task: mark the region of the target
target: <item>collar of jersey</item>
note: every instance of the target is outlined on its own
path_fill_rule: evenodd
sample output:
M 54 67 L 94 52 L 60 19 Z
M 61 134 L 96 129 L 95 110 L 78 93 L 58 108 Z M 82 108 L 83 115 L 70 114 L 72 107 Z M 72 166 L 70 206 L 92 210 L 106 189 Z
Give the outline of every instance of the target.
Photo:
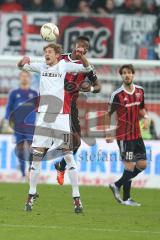
M 60 62 L 57 63 L 51 66 L 46 64 L 46 67 L 47 69 L 55 66 Z
M 135 85 L 133 83 L 133 88 L 132 92 L 128 92 L 124 87 L 122 84 L 122 88 L 127 94 L 132 95 L 134 93 L 135 89 Z
M 71 59 L 70 55 L 71 57 L 71 52 L 69 55 L 68 53 L 68 58 L 70 62 L 78 62 L 80 60 L 74 59 L 76 60 Z

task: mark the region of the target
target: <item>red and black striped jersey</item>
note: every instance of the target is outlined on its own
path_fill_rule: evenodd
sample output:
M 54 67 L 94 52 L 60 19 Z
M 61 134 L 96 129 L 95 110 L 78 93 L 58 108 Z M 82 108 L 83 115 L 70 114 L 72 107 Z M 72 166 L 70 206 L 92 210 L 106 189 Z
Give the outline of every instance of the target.
M 65 80 L 65 87 L 64 104 L 64 110 L 65 108 L 66 112 L 70 112 L 72 109 L 73 113 L 76 107 L 76 102 L 79 95 L 79 90 L 80 86 L 85 79 L 87 75 L 87 73 L 80 72 L 82 73 L 66 73 Z M 81 64 L 81 61 L 79 60 L 72 60 L 70 56 L 71 56 L 71 53 L 67 54 L 63 54 L 62 53 L 61 58 L 68 62 L 73 62 L 79 64 Z M 67 109 L 68 106 L 71 109 Z
M 109 113 L 111 114 L 114 112 L 118 113 L 117 114 L 117 118 L 116 139 L 119 140 L 133 140 L 137 139 L 142 136 L 141 135 L 139 123 L 139 117 L 140 109 L 142 109 L 145 107 L 144 100 L 144 91 L 142 87 L 134 84 L 134 88 L 132 92 L 128 92 L 124 87 L 123 84 L 121 87 L 112 93 L 109 104 Z

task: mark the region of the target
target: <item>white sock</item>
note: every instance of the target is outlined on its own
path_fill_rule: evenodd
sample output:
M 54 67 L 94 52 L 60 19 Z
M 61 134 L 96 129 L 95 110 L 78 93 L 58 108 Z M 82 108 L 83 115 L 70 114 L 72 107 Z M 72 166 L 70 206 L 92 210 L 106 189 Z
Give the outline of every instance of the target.
M 67 171 L 69 172 L 68 173 L 72 187 L 72 196 L 75 197 L 80 197 L 79 189 L 78 178 L 78 173 L 77 169 L 71 169 Z
M 75 197 L 80 197 L 79 188 L 78 179 L 78 175 L 77 166 L 73 156 L 73 154 L 66 154 L 68 155 L 64 156 L 64 158 L 67 164 L 68 172 L 68 173 L 70 180 L 72 188 L 72 196 Z
M 29 181 L 30 188 L 29 189 L 29 194 L 35 194 L 37 192 L 36 187 L 37 187 L 38 179 L 40 171 L 40 164 L 39 160 L 38 162 L 34 162 L 33 160 L 31 167 Z

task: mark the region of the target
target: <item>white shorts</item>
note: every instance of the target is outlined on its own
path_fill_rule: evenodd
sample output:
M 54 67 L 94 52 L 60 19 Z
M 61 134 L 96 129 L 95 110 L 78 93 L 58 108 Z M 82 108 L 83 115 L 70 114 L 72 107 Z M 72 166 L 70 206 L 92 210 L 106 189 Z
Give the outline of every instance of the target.
M 37 118 L 36 125 L 33 138 L 32 147 L 36 147 L 49 148 L 54 145 L 54 148 L 56 148 L 62 144 L 63 143 L 67 143 L 68 147 L 70 144 L 70 136 L 71 132 L 70 121 L 70 115 L 68 114 L 64 114 L 44 113 L 38 113 Z

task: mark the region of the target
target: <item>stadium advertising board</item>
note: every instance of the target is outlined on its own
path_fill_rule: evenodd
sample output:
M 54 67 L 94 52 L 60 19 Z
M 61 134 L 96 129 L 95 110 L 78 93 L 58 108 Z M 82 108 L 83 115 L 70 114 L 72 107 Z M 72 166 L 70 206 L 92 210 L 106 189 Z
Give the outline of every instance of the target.
M 79 168 L 79 179 L 81 185 L 93 185 L 97 186 L 102 185 L 102 186 L 107 185 L 120 177 L 122 173 L 123 169 L 122 162 L 118 159 L 120 159 L 118 148 L 116 143 L 108 144 L 102 139 L 96 139 L 96 143 L 93 147 L 83 141 L 79 150 L 76 156 L 77 163 Z M 133 180 L 133 186 L 137 187 L 160 188 L 160 149 L 158 146 L 160 145 L 160 141 L 146 141 L 145 143 L 147 151 L 148 165 L 147 169 L 137 177 Z M 20 172 L 18 169 L 18 164 L 16 156 L 14 152 L 14 144 L 10 135 L 0 135 L 0 181 L 7 182 L 20 182 Z M 43 161 L 41 167 L 41 174 L 39 179 L 41 183 L 45 183 L 56 184 L 56 175 L 54 166 L 53 161 Z M 65 183 L 68 184 L 69 182 L 68 178 L 66 173 Z
M 89 57 L 105 58 L 109 57 L 112 58 L 113 56 L 113 44 L 114 22 L 114 18 L 110 18 L 108 17 L 104 18 L 100 17 L 89 17 L 68 16 L 64 16 L 59 18 L 60 39 L 60 43 L 63 45 L 64 51 L 65 52 L 71 52 L 73 48 L 74 43 L 77 38 L 78 37 L 83 35 L 89 38 L 90 40 L 90 48 L 88 54 Z
M 148 15 L 144 15 L 140 16 L 136 15 L 117 15 L 116 19 L 115 20 L 115 28 L 114 49 L 114 58 L 141 59 L 155 59 L 156 57 L 155 44 L 156 28 L 157 30 L 156 23 L 157 19 L 156 16 Z

